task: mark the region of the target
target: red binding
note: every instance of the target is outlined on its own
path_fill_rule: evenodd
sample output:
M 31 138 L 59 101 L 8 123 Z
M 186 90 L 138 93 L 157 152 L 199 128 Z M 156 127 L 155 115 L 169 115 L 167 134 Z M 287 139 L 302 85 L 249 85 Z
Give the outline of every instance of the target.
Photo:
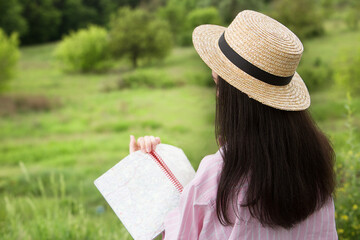
M 182 185 L 171 171 L 162 159 L 155 151 L 152 151 L 148 154 L 152 157 L 162 170 L 170 181 L 174 184 L 175 188 L 181 193 L 183 191 L 183 187 Z

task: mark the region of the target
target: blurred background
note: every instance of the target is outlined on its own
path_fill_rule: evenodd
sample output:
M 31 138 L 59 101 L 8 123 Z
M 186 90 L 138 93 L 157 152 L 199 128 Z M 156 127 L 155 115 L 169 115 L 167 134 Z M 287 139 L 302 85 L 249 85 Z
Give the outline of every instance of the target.
M 128 154 L 129 135 L 133 134 L 137 137 L 147 135 L 159 136 L 163 142 L 182 148 L 196 170 L 203 156 L 217 152 L 214 134 L 215 88 L 210 71 L 193 49 L 191 39 L 192 30 L 198 25 L 207 23 L 227 26 L 239 11 L 246 9 L 257 10 L 273 17 L 294 31 L 302 41 L 305 49 L 298 71 L 308 86 L 312 98 L 311 112 L 318 125 L 331 140 L 336 152 L 336 168 L 338 184 L 335 201 L 337 228 L 340 239 L 360 239 L 360 135 L 358 131 L 360 124 L 360 0 L 147 0 L 0 0 L 0 239 L 132 239 L 93 184 L 94 180 Z

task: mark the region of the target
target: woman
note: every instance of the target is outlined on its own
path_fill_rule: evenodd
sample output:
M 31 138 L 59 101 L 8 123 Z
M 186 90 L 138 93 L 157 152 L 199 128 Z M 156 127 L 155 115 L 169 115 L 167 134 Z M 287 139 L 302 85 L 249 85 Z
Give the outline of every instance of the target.
M 216 115 L 215 128 L 217 142 L 220 148 L 215 154 L 206 156 L 201 162 L 195 177 L 183 190 L 178 208 L 168 213 L 165 219 L 164 239 L 337 239 L 332 195 L 335 187 L 335 175 L 333 170 L 334 153 L 329 141 L 313 121 L 307 109 L 310 105 L 310 97 L 304 82 L 295 71 L 304 50 L 300 40 L 287 28 L 268 16 L 252 11 L 241 11 L 228 28 L 212 25 L 203 25 L 196 28 L 193 33 L 193 40 L 195 48 L 204 61 L 213 71 L 213 77 L 216 84 Z M 159 138 L 145 136 L 137 140 L 131 135 L 130 152 L 137 150 L 150 151 L 160 142 Z

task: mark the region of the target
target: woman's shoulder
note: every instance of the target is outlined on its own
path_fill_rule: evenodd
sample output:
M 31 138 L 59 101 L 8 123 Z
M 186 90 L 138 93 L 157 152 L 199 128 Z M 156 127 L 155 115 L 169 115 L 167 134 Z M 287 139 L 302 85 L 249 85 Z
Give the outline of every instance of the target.
M 208 204 L 212 202 L 216 198 L 216 194 L 218 186 L 218 183 L 223 164 L 223 160 L 219 149 L 216 153 L 208 155 L 203 158 L 200 163 L 197 171 L 194 178 L 191 182 L 191 187 L 193 187 L 195 191 L 196 195 L 195 204 L 202 205 Z
M 202 159 L 199 165 L 197 172 L 204 172 L 210 168 L 215 164 L 223 163 L 223 159 L 221 153 L 221 149 L 219 149 L 216 153 L 207 155 Z

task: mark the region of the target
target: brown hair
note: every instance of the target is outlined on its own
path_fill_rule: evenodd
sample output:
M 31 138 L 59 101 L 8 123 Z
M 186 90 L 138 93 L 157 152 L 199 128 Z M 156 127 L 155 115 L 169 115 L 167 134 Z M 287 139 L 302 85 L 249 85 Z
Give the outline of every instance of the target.
M 219 146 L 223 146 L 223 167 L 220 178 L 217 192 L 216 207 L 217 216 L 222 225 L 227 225 L 231 224 L 227 211 L 231 204 L 239 204 L 234 202 L 246 181 L 248 185 L 244 199 L 240 206 L 248 208 L 251 216 L 259 220 L 263 226 L 291 228 L 297 223 L 305 219 L 315 211 L 323 206 L 333 193 L 335 186 L 335 174 L 333 168 L 335 157 L 331 143 L 318 127 L 307 110 L 297 111 L 286 111 L 273 108 L 256 101 L 232 86 L 219 76 L 217 87 L 218 95 L 216 103 L 215 135 Z

